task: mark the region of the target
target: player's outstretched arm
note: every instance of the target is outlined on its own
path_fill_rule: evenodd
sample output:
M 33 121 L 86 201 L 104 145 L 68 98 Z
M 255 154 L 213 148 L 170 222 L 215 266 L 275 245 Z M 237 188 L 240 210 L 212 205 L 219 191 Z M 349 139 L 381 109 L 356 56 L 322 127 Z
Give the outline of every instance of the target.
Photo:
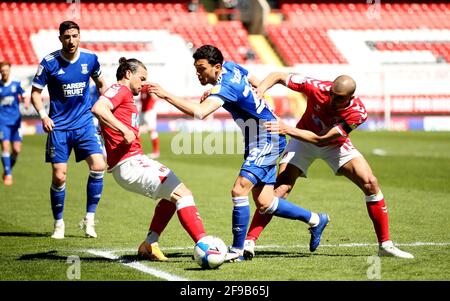
M 98 100 L 94 105 L 92 109 L 93 114 L 97 117 L 102 124 L 118 132 L 122 133 L 125 143 L 129 144 L 136 139 L 134 132 L 121 122 L 113 115 L 109 106 L 109 100 L 102 96 Z
M 276 121 L 269 121 L 264 124 L 268 131 L 272 133 L 277 133 L 290 136 L 294 138 L 314 144 L 321 144 L 321 143 L 333 140 L 342 136 L 342 134 L 338 131 L 337 127 L 331 128 L 328 132 L 323 135 L 318 135 L 313 132 L 307 130 L 299 129 L 295 127 L 290 126 L 286 124 L 280 119 Z
M 265 92 L 269 89 L 276 84 L 281 84 L 286 85 L 286 80 L 289 75 L 288 73 L 280 72 L 272 72 L 266 77 L 261 81 L 257 87 L 257 89 L 256 93 L 259 98 L 262 98 Z
M 54 127 L 54 123 L 52 119 L 48 116 L 45 110 L 42 99 L 42 89 L 37 88 L 33 86 L 32 88 L 31 95 L 31 101 L 34 107 L 39 114 L 40 117 L 42 121 L 42 125 L 45 132 L 50 132 L 52 131 Z
M 166 91 L 159 85 L 154 83 L 149 83 L 149 90 L 151 93 L 155 93 L 158 97 L 167 101 L 176 107 L 181 111 L 186 114 L 199 119 L 204 119 L 219 108 L 220 108 L 222 104 L 216 100 L 208 98 L 204 99 L 200 104 L 191 102 L 184 99 L 176 96 Z

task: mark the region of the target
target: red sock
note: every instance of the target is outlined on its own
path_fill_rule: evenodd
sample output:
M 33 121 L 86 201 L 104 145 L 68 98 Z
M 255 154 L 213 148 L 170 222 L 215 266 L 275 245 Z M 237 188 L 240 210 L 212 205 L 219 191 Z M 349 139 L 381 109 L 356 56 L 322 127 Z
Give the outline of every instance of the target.
M 162 199 L 157 205 L 155 208 L 154 215 L 151 222 L 149 230 L 155 232 L 159 235 L 161 235 L 161 234 L 166 227 L 176 210 L 176 204 L 165 199 Z
M 259 237 L 261 233 L 270 221 L 274 215 L 270 214 L 261 214 L 257 209 L 255 212 L 250 226 L 248 232 L 246 239 L 256 241 Z
M 159 147 L 159 137 L 155 138 L 152 139 L 153 153 L 158 153 L 160 152 Z
M 195 243 L 200 239 L 206 235 L 203 224 L 194 201 L 191 196 L 187 196 L 189 197 L 184 197 L 177 201 L 177 214 L 181 224 L 191 237 Z
M 389 240 L 389 231 L 388 214 L 387 207 L 385 204 L 383 197 L 380 201 L 372 202 L 366 202 L 368 212 L 371 219 L 373 223 L 377 237 L 379 243 Z

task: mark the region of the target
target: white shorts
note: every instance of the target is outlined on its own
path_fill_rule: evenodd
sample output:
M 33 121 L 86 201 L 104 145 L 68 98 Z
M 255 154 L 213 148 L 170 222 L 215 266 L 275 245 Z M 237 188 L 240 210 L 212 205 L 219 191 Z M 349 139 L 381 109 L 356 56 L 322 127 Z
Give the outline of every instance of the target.
M 125 189 L 157 200 L 163 198 L 169 200 L 172 194 L 178 186 L 182 184 L 175 174 L 168 168 L 157 161 L 151 159 L 144 155 L 138 155 L 126 159 L 113 168 L 111 171 L 117 183 Z
M 146 111 L 141 114 L 142 116 L 143 125 L 145 125 L 147 131 L 148 130 L 156 130 L 157 124 L 157 114 L 155 109 L 151 109 L 153 110 Z
M 289 142 L 279 164 L 288 163 L 293 165 L 300 169 L 302 176 L 306 177 L 309 166 L 318 158 L 327 162 L 336 175 L 338 174 L 338 169 L 355 157 L 362 156 L 362 154 L 354 147 L 349 139 L 343 145 L 337 145 L 317 146 L 313 144 L 292 138 Z

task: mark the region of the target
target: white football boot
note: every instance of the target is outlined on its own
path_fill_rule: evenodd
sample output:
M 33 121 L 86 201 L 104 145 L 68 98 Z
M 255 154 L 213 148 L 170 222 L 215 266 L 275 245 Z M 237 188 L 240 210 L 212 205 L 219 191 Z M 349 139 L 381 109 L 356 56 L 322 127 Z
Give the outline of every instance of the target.
M 386 256 L 410 259 L 414 258 L 415 257 L 411 254 L 403 251 L 393 245 L 392 241 L 387 241 L 383 243 L 379 246 L 379 250 L 378 255 L 381 256 Z
M 52 236 L 51 234 L 51 238 L 56 239 L 63 239 L 64 237 L 65 230 L 65 226 L 64 221 L 62 221 L 56 222 L 55 220 L 54 226 L 54 230 Z
M 252 259 L 255 255 L 255 250 L 254 252 L 255 246 L 255 241 L 253 240 L 245 240 L 244 245 L 244 251 L 243 255 L 245 260 L 252 260 Z
M 80 225 L 80 229 L 85 230 L 85 233 L 86 237 L 95 238 L 97 238 L 97 235 L 95 229 L 95 225 L 94 220 L 83 218 L 80 222 L 79 227 Z

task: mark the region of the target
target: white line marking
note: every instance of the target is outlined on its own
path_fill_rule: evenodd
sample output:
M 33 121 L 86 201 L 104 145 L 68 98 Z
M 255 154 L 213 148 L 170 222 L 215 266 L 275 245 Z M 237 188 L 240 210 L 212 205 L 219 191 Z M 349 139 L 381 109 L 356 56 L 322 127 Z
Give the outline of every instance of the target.
M 120 257 L 116 255 L 111 251 L 99 250 L 95 250 L 91 249 L 86 251 L 91 254 L 109 259 L 114 260 L 124 265 L 138 270 L 145 273 L 150 274 L 159 278 L 164 279 L 170 281 L 189 281 L 189 279 L 183 278 L 163 271 L 153 268 L 147 266 L 140 263 L 136 261 L 130 262 L 123 262 Z
M 395 243 L 394 241 L 394 245 L 399 246 L 415 247 L 428 246 L 450 246 L 450 242 L 438 242 L 440 243 L 432 242 L 423 242 L 401 243 Z M 344 244 L 320 244 L 320 247 L 332 247 L 330 248 L 337 247 L 348 248 L 359 247 L 378 246 L 378 243 L 348 243 Z M 299 245 L 256 245 L 255 248 L 258 249 L 270 249 L 285 248 L 289 249 L 294 248 L 309 248 L 309 245 L 303 245 L 297 244 Z M 175 246 L 173 247 L 160 247 L 162 251 L 171 250 L 193 250 L 192 246 L 187 247 Z M 136 249 L 131 249 L 114 249 L 114 252 L 136 252 Z M 91 250 L 86 250 L 84 251 L 88 252 Z

